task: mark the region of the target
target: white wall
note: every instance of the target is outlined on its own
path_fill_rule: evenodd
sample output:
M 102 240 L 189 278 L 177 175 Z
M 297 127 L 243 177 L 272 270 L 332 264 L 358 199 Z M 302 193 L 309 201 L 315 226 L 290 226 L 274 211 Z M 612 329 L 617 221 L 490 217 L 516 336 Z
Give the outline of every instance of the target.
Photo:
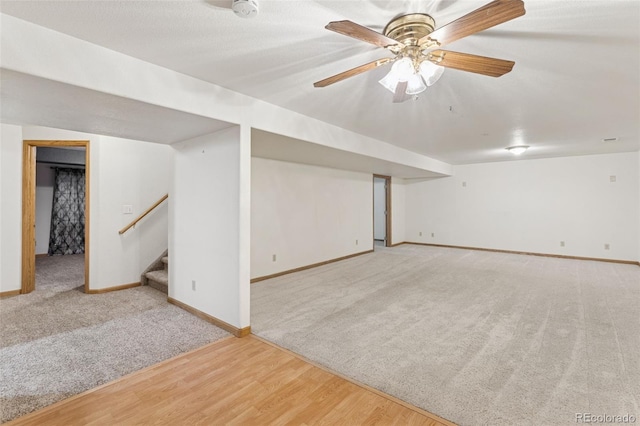
M 374 196 L 374 239 L 379 240 L 386 240 L 386 217 L 385 213 L 386 207 L 386 191 L 385 187 L 386 179 L 374 177 Z
M 636 260 L 638 256 L 638 242 L 640 207 L 639 159 L 637 153 L 614 154 L 518 161 L 456 166 L 453 177 L 418 182 L 406 181 L 406 217 L 407 241 L 577 256 L 626 260 Z M 616 182 L 609 182 L 612 175 L 616 175 Z M 610 250 L 604 250 L 604 244 L 610 244 Z M 565 241 L 565 247 L 560 247 L 560 241 Z
M 406 203 L 405 190 L 405 179 L 392 177 L 391 182 L 391 217 L 392 223 L 391 244 L 398 244 L 404 242 L 406 238 L 405 233 L 405 219 L 406 215 L 405 210 Z
M 35 254 L 47 254 L 49 243 L 51 218 L 53 198 L 53 190 L 55 179 L 55 172 L 49 164 L 41 163 L 36 163 L 36 224 L 35 233 L 36 243 Z
M 255 278 L 373 249 L 373 202 L 372 175 L 253 157 L 252 162 L 251 247 L 251 277 Z M 275 253 L 276 261 L 272 261 Z
M 240 272 L 249 270 L 248 256 L 242 252 L 249 249 L 242 244 L 242 227 L 248 228 L 249 213 L 241 211 L 250 207 L 243 204 L 249 195 L 248 179 L 251 171 L 247 159 L 251 153 L 243 149 L 239 126 L 234 127 L 173 145 L 175 158 L 175 173 L 170 200 L 170 256 L 171 262 L 169 296 L 238 328 L 249 326 L 248 274 Z
M 96 261 L 91 263 L 91 288 L 94 289 L 139 282 L 141 272 L 168 248 L 168 203 L 165 201 L 133 228 L 121 235 L 117 232 L 170 191 L 173 162 L 173 149 L 165 145 L 101 136 L 99 144 L 91 146 L 91 178 L 97 180 L 97 190 L 91 193 L 91 256 L 97 248 L 99 256 Z M 123 214 L 123 205 L 132 205 L 133 214 Z M 94 242 L 93 238 L 97 238 L 97 246 Z
M 22 128 L 19 126 L 0 124 L 0 266 L 0 293 L 20 289 L 21 265 L 21 250 L 22 244 L 21 237 L 22 203 L 21 186 L 22 176 L 21 172 L 22 152 Z

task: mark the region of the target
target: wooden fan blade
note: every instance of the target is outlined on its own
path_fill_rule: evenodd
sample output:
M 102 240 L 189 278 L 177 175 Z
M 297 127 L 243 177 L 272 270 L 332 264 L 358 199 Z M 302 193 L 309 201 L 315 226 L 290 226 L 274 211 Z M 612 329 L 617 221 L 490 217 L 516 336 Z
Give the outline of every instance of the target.
M 393 103 L 401 103 L 409 99 L 411 97 L 410 96 L 406 94 L 406 90 L 408 83 L 409 82 L 399 82 L 396 87 L 396 89 L 393 98 Z
M 525 14 L 524 4 L 522 0 L 495 0 L 482 7 L 436 30 L 419 40 L 418 45 L 422 45 L 431 41 L 438 42 L 437 46 L 443 46 L 459 39 L 476 33 L 508 21 Z
M 511 71 L 516 62 L 499 59 L 469 54 L 442 50 L 437 50 L 429 53 L 428 59 L 434 63 L 441 66 L 485 75 L 495 77 L 501 76 Z
M 314 83 L 314 87 L 324 87 L 346 79 L 362 73 L 373 69 L 377 67 L 393 61 L 393 58 L 384 58 L 360 66 L 341 73 L 335 75 Z
M 404 48 L 404 44 L 377 32 L 348 20 L 338 21 L 330 22 L 325 28 L 332 31 L 370 43 L 383 48 L 395 46 L 398 50 Z

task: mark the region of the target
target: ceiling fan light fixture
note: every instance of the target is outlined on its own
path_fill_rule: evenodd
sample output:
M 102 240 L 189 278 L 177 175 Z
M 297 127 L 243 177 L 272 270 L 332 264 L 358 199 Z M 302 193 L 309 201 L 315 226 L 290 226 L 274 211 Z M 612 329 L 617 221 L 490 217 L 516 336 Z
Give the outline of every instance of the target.
M 388 90 L 393 93 L 395 93 L 397 85 L 399 81 L 399 79 L 396 72 L 392 69 L 387 75 L 380 80 L 379 81 L 380 84 Z
M 404 82 L 409 80 L 416 72 L 413 62 L 409 57 L 403 57 L 397 61 L 393 64 L 391 72 L 395 72 L 397 76 L 399 82 Z
M 520 155 L 526 151 L 529 147 L 528 145 L 518 145 L 516 146 L 511 146 L 506 148 L 508 151 L 515 155 Z
M 444 71 L 444 67 L 435 64 L 427 60 L 420 63 L 419 72 L 422 76 L 427 86 L 431 86 L 439 80 L 442 75 Z
M 407 88 L 405 93 L 408 95 L 416 95 L 426 90 L 427 86 L 423 80 L 420 74 L 415 74 L 407 81 Z

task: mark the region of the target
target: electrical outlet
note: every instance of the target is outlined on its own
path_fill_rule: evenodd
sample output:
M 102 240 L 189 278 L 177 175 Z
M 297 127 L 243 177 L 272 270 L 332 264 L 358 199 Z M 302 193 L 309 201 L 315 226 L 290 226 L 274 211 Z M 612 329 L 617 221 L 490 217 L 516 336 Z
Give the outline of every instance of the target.
M 561 247 L 565 247 L 565 242 L 564 241 L 560 241 L 560 245 Z
M 196 281 L 194 280 L 192 280 L 192 291 L 195 291 L 196 289 Z
M 272 257 L 272 261 L 275 262 L 276 262 L 276 254 L 273 254 Z
M 615 175 L 611 175 L 610 178 L 610 182 L 614 183 L 615 181 L 616 183 L 616 177 Z
M 422 232 L 419 232 L 419 236 L 422 236 Z
M 604 249 L 606 250 L 610 250 L 610 244 L 606 243 L 604 245 Z
M 435 237 L 435 233 L 431 233 L 431 236 L 432 238 Z

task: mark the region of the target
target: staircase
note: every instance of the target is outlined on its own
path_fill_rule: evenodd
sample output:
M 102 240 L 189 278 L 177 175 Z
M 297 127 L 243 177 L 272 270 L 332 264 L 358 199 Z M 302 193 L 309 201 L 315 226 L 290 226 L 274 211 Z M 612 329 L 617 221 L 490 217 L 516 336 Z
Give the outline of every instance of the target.
M 143 285 L 148 285 L 168 295 L 168 265 L 169 259 L 165 252 L 165 254 L 155 262 L 143 273 L 142 282 Z

